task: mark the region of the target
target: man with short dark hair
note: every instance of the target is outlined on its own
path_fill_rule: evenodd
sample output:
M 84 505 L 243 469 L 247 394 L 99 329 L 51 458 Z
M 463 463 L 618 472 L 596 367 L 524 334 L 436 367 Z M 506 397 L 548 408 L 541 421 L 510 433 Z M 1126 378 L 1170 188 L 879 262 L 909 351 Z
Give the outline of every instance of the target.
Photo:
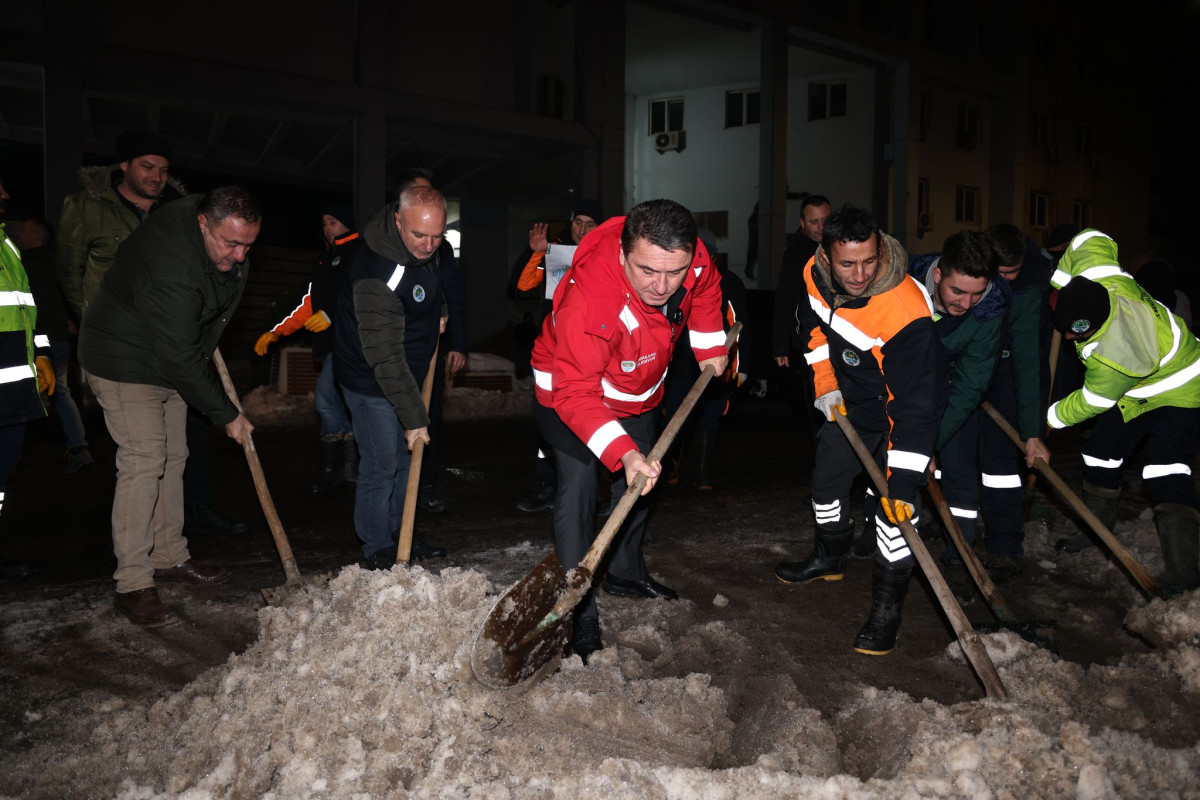
M 238 442 L 254 428 L 228 397 L 210 364 L 215 347 L 242 295 L 247 279 L 249 249 L 257 238 L 262 218 L 257 204 L 244 189 L 232 186 L 219 188 L 205 196 L 191 195 L 165 207 L 144 222 L 121 248 L 89 306 L 81 328 L 79 356 L 87 381 L 104 411 L 106 424 L 116 446 L 117 479 L 112 512 L 113 544 L 117 559 L 115 608 L 140 627 L 158 627 L 179 622 L 160 600 L 154 585 L 165 581 L 208 585 L 229 579 L 229 571 L 200 567 L 191 558 L 183 532 L 183 473 L 187 455 L 186 432 L 187 407 L 192 405 Z
M 962 230 L 946 239 L 941 253 L 915 257 L 908 271 L 924 288 L 934 305 L 933 319 L 943 350 L 941 373 L 949 378 L 948 394 L 936 441 L 937 476 L 951 512 L 968 546 L 974 546 L 978 516 L 978 445 L 980 418 L 979 405 L 992 378 L 999 353 L 1004 316 L 1009 305 L 1008 282 L 998 281 L 995 254 L 983 233 Z M 974 601 L 974 588 L 955 543 L 947 536 L 942 561 L 949 585 L 961 605 L 968 605 Z
M 1111 530 L 1115 524 L 1124 462 L 1144 440 L 1143 487 L 1152 500 L 1166 568 L 1158 583 L 1168 595 L 1200 588 L 1200 504 L 1192 471 L 1200 441 L 1200 343 L 1179 318 L 1154 299 L 1118 263 L 1116 242 L 1098 230 L 1086 229 L 1071 240 L 1051 279 L 1059 291 L 1053 315 L 1054 326 L 1071 342 L 1085 369 L 1083 387 L 1050 406 L 1046 416 L 1050 428 L 1061 429 L 1096 417 L 1095 428 L 1082 449 L 1084 504 Z
M 360 458 L 353 519 L 368 569 L 389 569 L 397 562 L 397 533 L 401 524 L 411 451 L 417 440 L 429 444 L 429 416 L 420 391 L 438 338 L 444 299 L 444 268 L 441 260 L 446 218 L 445 198 L 432 187 L 413 184 L 366 223 L 362 233 L 363 244 L 343 289 L 334 326 L 334 371 L 349 408 Z M 445 557 L 446 549 L 427 544 L 414 530 L 410 556 L 412 560 Z
M 933 324 L 929 297 L 907 273 L 907 254 L 896 240 L 882 233 L 870 212 L 848 206 L 826 219 L 821 246 L 804 269 L 806 296 L 800 305 L 802 328 L 810 331 L 807 360 L 814 372 L 815 404 L 827 421 L 819 429 L 812 483 L 812 503 L 816 519 L 816 539 L 812 555 L 806 561 L 779 563 L 774 572 L 784 583 L 842 580 L 853 530 L 849 506 L 850 487 L 863 466 L 835 421 L 834 413 L 845 414 L 888 477 L 888 501 L 869 493 L 866 511 L 874 515 L 877 543 L 873 572 L 871 613 L 853 644 L 856 651 L 873 655 L 887 654 L 894 646 L 914 560 L 898 524 L 912 519 L 936 439 L 943 395 L 938 374 L 940 346 Z
M 555 549 L 564 571 L 578 566 L 594 537 L 597 462 L 615 473 L 612 492 L 620 496 L 639 473 L 647 478 L 642 496 L 654 488 L 662 465 L 645 460 L 655 438 L 664 380 L 674 340 L 686 332 L 701 368 L 711 365 L 719 375 L 728 363 L 720 306 L 719 274 L 698 242 L 696 225 L 689 210 L 671 200 L 653 200 L 635 206 L 626 217 L 613 217 L 584 238 L 554 297 L 554 308 L 534 346 L 532 361 L 535 386 L 534 415 L 542 435 L 555 451 L 558 478 L 554 509 Z M 673 600 L 678 593 L 651 578 L 642 551 L 647 511 L 646 500 L 639 500 L 615 539 L 603 589 L 612 595 Z M 573 650 L 585 663 L 592 653 L 603 648 L 594 592 L 590 591 L 574 611 Z

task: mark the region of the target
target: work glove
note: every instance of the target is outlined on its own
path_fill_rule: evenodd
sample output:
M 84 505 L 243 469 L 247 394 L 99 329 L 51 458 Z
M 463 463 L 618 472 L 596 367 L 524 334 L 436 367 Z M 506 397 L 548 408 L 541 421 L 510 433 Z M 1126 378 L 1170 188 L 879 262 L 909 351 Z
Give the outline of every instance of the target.
M 56 388 L 56 377 L 51 360 L 47 357 L 43 356 L 35 357 L 35 366 L 38 389 L 39 393 L 43 393 L 47 395 L 53 395 Z
M 254 347 L 254 351 L 257 355 L 262 356 L 266 354 L 270 345 L 277 341 L 279 337 L 272 332 L 268 331 L 260 336 L 256 341 Z
M 911 521 L 914 511 L 914 506 L 910 503 L 903 501 L 886 498 L 880 498 L 880 508 L 886 518 L 894 525 L 898 525 L 902 522 L 907 521 Z
M 822 395 L 815 400 L 814 404 L 815 408 L 821 412 L 828 422 L 835 422 L 834 411 L 836 408 L 843 416 L 846 415 L 846 407 L 840 390 L 833 390 Z
M 327 330 L 331 325 L 331 321 L 328 315 L 324 311 L 318 310 L 311 315 L 304 323 L 304 327 L 311 332 L 318 333 Z

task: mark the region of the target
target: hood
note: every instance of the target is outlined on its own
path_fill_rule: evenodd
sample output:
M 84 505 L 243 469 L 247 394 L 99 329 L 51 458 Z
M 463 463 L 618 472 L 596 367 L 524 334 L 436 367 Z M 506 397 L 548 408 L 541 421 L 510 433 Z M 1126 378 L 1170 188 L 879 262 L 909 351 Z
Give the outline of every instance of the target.
M 906 252 L 897 240 L 880 231 L 880 264 L 876 279 L 860 298 L 854 298 L 840 292 L 840 288 L 833 281 L 829 266 L 829 259 L 822 245 L 818 245 L 815 256 L 815 266 L 821 273 L 827 285 L 833 289 L 835 294 L 833 308 L 839 307 L 847 302 L 879 295 L 896 287 L 907 275 L 908 258 Z
M 400 265 L 411 266 L 426 264 L 435 259 L 439 251 L 435 250 L 429 258 L 418 260 L 407 249 L 404 245 L 394 221 L 398 206 L 398 201 L 392 201 L 375 213 L 362 228 L 362 238 L 371 250 Z
M 1115 241 L 1102 232 L 1092 229 L 1086 229 L 1073 238 L 1059 261 L 1057 270 L 1051 282 L 1059 288 L 1069 282 L 1070 277 L 1082 274 L 1085 270 L 1102 266 L 1119 266 L 1117 245 Z
M 121 171 L 119 163 L 106 166 L 89 166 L 81 167 L 77 173 L 78 184 L 86 191 L 89 198 L 94 200 L 98 199 L 107 191 L 115 192 L 116 183 Z M 173 176 L 168 175 L 167 183 L 159 202 L 165 202 L 188 194 L 184 185 Z

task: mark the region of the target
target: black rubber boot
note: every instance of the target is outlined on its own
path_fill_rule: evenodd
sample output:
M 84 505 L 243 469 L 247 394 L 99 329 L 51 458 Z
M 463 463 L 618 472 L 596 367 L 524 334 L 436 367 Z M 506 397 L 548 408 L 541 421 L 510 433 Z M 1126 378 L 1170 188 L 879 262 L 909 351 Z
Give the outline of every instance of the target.
M 696 467 L 695 488 L 699 491 L 711 491 L 713 487 L 709 478 L 709 465 L 715 441 L 716 431 L 696 431 L 694 442 L 696 453 Z
M 872 606 L 867 622 L 857 635 L 854 646 L 856 652 L 871 655 L 886 655 L 894 648 L 901 621 L 902 606 L 912 575 L 912 561 L 903 566 L 884 563 L 877 559 L 874 565 L 872 587 Z
M 1099 487 L 1084 480 L 1082 493 L 1085 506 L 1094 514 L 1111 533 L 1115 525 L 1121 490 Z M 1084 529 L 1072 536 L 1061 538 L 1055 542 L 1055 549 L 1062 552 L 1073 553 L 1096 546 L 1096 542 L 1091 533 Z
M 1165 572 L 1157 579 L 1163 594 L 1168 597 L 1200 587 L 1200 512 L 1193 508 L 1181 504 L 1165 503 L 1155 507 L 1155 515 L 1165 563 Z
M 317 477 L 310 488 L 311 492 L 319 494 L 326 493 L 341 485 L 344 481 L 342 458 L 342 445 L 340 435 L 321 435 L 320 440 L 320 449 L 321 465 Z
M 777 565 L 775 571 L 777 578 L 786 583 L 795 583 L 819 580 L 832 581 L 840 581 L 844 577 L 846 556 L 853 533 L 853 526 L 833 533 L 817 527 L 813 554 L 806 561 L 800 562 L 784 562 Z
M 359 459 L 358 449 L 353 434 L 343 434 L 340 441 L 341 447 L 341 458 L 342 478 L 345 483 L 356 484 L 358 475 Z

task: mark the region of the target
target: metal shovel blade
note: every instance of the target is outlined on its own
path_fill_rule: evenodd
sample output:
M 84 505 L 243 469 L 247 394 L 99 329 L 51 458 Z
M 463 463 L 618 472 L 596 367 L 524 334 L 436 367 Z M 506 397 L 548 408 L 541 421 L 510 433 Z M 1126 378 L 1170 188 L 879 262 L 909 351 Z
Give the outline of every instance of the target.
M 568 590 L 567 579 L 555 553 L 551 552 L 524 577 L 503 593 L 493 607 L 478 634 L 471 653 L 471 666 L 476 679 L 493 690 L 511 688 L 535 677 L 543 667 L 560 655 L 568 635 L 569 614 L 547 623 L 547 618 L 564 592 Z

